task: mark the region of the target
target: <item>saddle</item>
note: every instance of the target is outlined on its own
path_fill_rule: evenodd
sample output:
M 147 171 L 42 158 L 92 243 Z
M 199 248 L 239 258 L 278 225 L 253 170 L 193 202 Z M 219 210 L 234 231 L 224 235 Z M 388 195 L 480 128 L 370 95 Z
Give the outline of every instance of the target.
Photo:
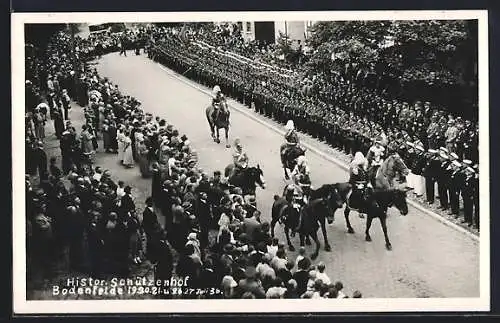
M 363 202 L 365 198 L 367 189 L 369 184 L 365 181 L 357 181 L 353 184 L 353 188 L 351 193 L 348 197 L 347 200 L 347 204 L 350 209 L 360 210 L 361 213 L 365 213 L 360 209 L 363 209 Z

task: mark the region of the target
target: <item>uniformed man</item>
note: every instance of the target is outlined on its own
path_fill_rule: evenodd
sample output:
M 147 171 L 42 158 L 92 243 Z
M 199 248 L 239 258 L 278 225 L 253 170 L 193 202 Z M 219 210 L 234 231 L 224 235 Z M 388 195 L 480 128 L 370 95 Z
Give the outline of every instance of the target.
M 457 218 L 459 213 L 459 200 L 460 194 L 464 184 L 464 180 L 462 170 L 462 164 L 458 161 L 458 157 L 455 153 L 451 153 L 452 161 L 449 167 L 450 171 L 449 189 L 449 193 L 450 203 L 451 209 L 448 214 L 453 215 Z
M 449 209 L 449 198 L 448 194 L 449 176 L 449 170 L 448 168 L 450 164 L 447 148 L 441 147 L 439 157 L 440 155 L 440 161 L 441 163 L 437 179 L 438 187 L 438 191 L 440 203 L 440 208 L 444 211 Z
M 464 210 L 464 218 L 462 223 L 466 223 L 470 226 L 472 226 L 474 222 L 473 219 L 473 212 L 475 188 L 474 182 L 475 180 L 475 173 L 473 168 L 471 167 L 472 163 L 470 160 L 464 160 L 463 163 L 465 167 L 464 172 L 464 185 L 462 191 L 462 195 Z

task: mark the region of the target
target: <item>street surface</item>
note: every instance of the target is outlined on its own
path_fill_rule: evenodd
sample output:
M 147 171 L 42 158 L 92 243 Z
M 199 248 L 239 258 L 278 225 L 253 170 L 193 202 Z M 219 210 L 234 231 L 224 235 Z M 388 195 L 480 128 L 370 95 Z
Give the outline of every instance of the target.
M 344 283 L 346 295 L 357 289 L 363 292 L 363 297 L 387 297 L 400 298 L 429 297 L 479 297 L 479 242 L 443 224 L 415 208 L 410 207 L 409 215 L 401 217 L 396 209 L 389 210 L 388 228 L 393 250 L 386 251 L 382 231 L 378 220 L 374 220 L 371 230 L 372 242 L 364 241 L 365 219 L 360 219 L 356 212 L 351 212 L 351 222 L 356 234 L 347 234 L 342 210 L 337 210 L 335 222 L 327 227 L 332 252 L 324 251 L 323 236 L 319 233 L 322 246 L 318 259 L 326 264 L 327 273 L 333 281 L 339 280 Z M 96 66 L 101 77 L 108 77 L 113 83 L 118 85 L 122 93 L 136 97 L 141 103 L 145 111 L 164 118 L 178 128 L 181 134 L 186 134 L 199 155 L 200 166 L 211 174 L 216 169 L 221 170 L 232 161 L 231 155 L 232 149 L 225 148 L 221 129 L 221 144 L 213 143 L 204 111 L 210 102 L 209 96 L 193 87 L 195 83 L 186 79 L 180 81 L 177 74 L 148 59 L 145 55 L 135 56 L 129 50 L 129 56 L 125 57 L 114 53 L 102 57 Z M 230 144 L 239 136 L 249 156 L 251 165 L 261 164 L 267 184 L 266 190 L 258 189 L 257 194 L 258 207 L 262 212 L 263 220 L 269 221 L 273 195 L 282 193 L 285 183 L 279 157 L 279 146 L 284 140 L 282 136 L 264 125 L 233 109 L 231 113 Z M 312 184 L 317 188 L 323 184 L 347 181 L 348 175 L 341 167 L 308 150 L 307 156 L 311 172 Z M 151 187 L 150 180 L 141 179 L 138 167 L 126 170 L 118 166 L 115 155 L 106 155 L 104 162 L 97 161 L 134 187 L 134 195 L 140 200 L 149 194 Z M 274 230 L 281 242 L 285 241 L 283 230 L 278 224 Z M 298 250 L 300 240 L 296 237 L 291 239 Z M 316 142 L 317 147 L 327 150 L 325 144 Z M 314 245 L 307 248 L 309 255 L 313 251 Z M 297 254 L 288 252 L 294 259 Z M 231 100 L 230 105 L 240 104 Z

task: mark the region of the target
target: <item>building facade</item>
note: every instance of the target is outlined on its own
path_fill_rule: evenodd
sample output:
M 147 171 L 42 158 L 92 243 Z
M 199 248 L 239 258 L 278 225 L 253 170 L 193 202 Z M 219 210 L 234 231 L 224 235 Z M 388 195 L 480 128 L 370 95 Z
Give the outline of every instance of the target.
M 308 28 L 316 22 L 312 21 L 271 21 L 265 22 L 247 21 L 245 22 L 238 22 L 244 39 L 248 41 L 254 41 L 252 40 L 263 41 L 269 43 L 274 43 L 279 38 L 281 34 L 288 36 L 289 40 L 293 43 L 300 41 L 303 44 L 309 35 Z

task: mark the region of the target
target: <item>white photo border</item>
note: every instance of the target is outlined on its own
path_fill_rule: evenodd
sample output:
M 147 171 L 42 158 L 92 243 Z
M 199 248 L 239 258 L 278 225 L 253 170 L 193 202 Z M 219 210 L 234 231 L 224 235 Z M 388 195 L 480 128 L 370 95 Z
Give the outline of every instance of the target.
M 219 12 L 130 12 L 42 13 L 13 13 L 11 22 L 12 102 L 12 117 L 13 227 L 13 314 L 127 313 L 274 313 L 377 312 L 418 312 L 422 311 L 437 312 L 474 312 L 490 310 L 490 243 L 489 142 L 489 74 L 488 51 L 488 10 L 479 10 L 423 11 L 318 11 Z M 482 223 L 480 237 L 480 298 L 409 298 L 379 299 L 375 298 L 347 299 L 336 302 L 326 299 L 276 300 L 272 299 L 258 300 L 244 300 L 114 300 L 26 301 L 25 206 L 24 168 L 25 162 L 24 127 L 25 85 L 24 25 L 35 23 L 84 23 L 129 22 L 236 21 L 285 21 L 322 20 L 333 21 L 364 20 L 464 20 L 467 19 L 478 19 L 478 68 L 479 118 L 480 130 L 479 139 L 480 161 L 480 222 Z

